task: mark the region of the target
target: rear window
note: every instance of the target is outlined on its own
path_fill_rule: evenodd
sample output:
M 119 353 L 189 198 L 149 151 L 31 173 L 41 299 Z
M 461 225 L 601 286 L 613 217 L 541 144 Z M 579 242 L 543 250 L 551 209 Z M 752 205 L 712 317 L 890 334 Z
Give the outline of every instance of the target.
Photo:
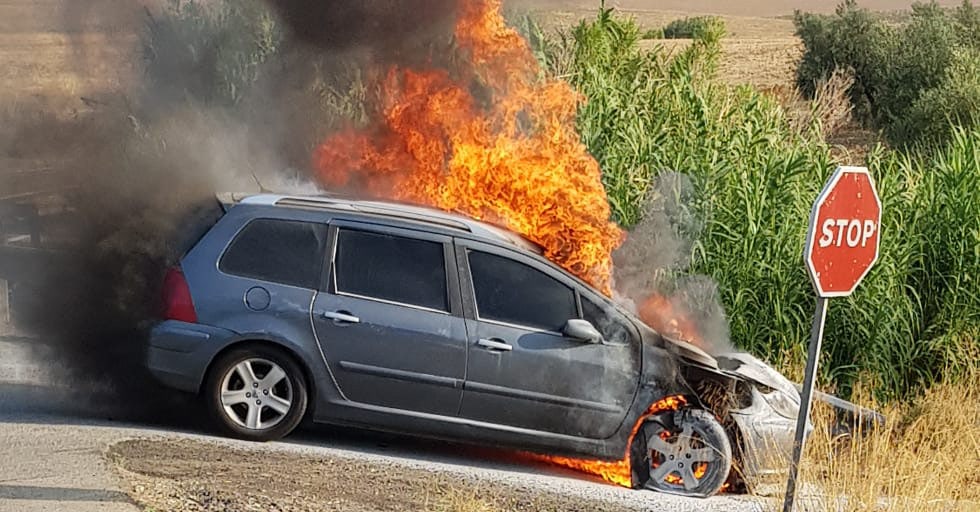
M 327 235 L 327 225 L 315 223 L 269 219 L 258 219 L 252 221 L 240 232 L 227 249 L 219 264 L 219 269 L 228 274 L 304 288 L 317 289 L 324 256 L 324 248 Z
M 472 251 L 468 254 L 479 318 L 558 332 L 561 332 L 568 320 L 578 317 L 577 309 L 573 290 L 559 281 L 531 267 L 510 259 L 487 253 Z
M 442 243 L 384 234 L 344 229 L 339 231 L 336 259 L 336 288 L 338 292 L 364 297 L 448 312 L 449 307 L 444 247 Z

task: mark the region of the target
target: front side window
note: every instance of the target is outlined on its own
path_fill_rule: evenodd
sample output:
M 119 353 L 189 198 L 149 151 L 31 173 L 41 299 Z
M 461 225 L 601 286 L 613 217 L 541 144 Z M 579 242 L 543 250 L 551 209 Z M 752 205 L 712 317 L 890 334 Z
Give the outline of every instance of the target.
M 345 229 L 340 229 L 335 264 L 335 282 L 336 292 L 448 312 L 449 306 L 444 247 L 442 243 L 384 234 Z
M 602 334 L 605 341 L 616 344 L 630 344 L 633 338 L 632 332 L 628 325 L 628 320 L 611 308 L 601 306 L 582 296 L 581 299 L 582 304 L 583 318 L 591 323 Z
M 550 276 L 529 266 L 504 257 L 477 251 L 470 251 L 468 257 L 476 299 L 479 318 L 557 332 L 561 332 L 567 320 L 578 317 L 573 290 Z
M 226 250 L 219 263 L 219 270 L 228 274 L 293 286 L 313 289 L 318 287 L 327 231 L 327 225 L 316 223 L 270 219 L 258 219 L 252 221 L 242 229 Z

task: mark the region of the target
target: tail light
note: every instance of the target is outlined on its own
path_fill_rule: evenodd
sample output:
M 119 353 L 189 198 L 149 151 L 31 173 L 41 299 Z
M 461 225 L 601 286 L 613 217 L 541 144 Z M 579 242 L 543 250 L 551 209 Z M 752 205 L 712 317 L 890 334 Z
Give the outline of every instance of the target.
M 178 267 L 173 267 L 168 270 L 165 276 L 163 286 L 163 303 L 164 307 L 163 318 L 169 320 L 176 320 L 191 323 L 196 323 L 198 319 L 188 285 L 183 273 Z

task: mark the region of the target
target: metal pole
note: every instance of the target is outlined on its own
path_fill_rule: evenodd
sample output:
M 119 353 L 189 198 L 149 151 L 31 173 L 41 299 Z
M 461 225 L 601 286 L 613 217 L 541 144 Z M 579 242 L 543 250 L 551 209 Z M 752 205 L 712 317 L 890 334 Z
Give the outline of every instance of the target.
M 799 465 L 804 445 L 806 428 L 810 413 L 813 392 L 828 306 L 828 298 L 818 296 L 811 331 L 805 374 L 801 396 L 801 404 L 796 427 L 795 441 L 784 503 L 783 512 L 792 512 L 794 505 L 797 483 Z
M 9 298 L 9 290 L 7 281 L 1 278 L 0 279 L 0 328 L 10 323 Z

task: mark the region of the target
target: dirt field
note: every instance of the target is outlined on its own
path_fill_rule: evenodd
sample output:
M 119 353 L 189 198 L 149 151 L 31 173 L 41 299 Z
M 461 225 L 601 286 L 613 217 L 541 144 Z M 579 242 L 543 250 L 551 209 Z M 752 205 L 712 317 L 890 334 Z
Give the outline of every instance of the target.
M 117 1 L 103 0 L 92 2 L 92 9 L 81 9 L 77 0 L 0 0 L 0 100 L 61 97 L 75 98 L 88 94 L 97 94 L 122 87 L 130 82 L 134 73 L 138 40 L 135 33 L 117 30 L 123 25 L 138 26 L 130 22 L 141 12 L 139 3 L 131 0 L 124 5 Z
M 350 459 L 240 450 L 221 445 L 192 441 L 135 440 L 121 442 L 111 448 L 108 455 L 131 498 L 145 510 L 184 512 L 211 511 L 216 512 L 252 510 L 301 512 L 326 511 L 365 512 L 384 511 L 445 511 L 474 512 L 513 511 L 593 511 L 624 512 L 629 509 L 611 503 L 572 498 L 558 494 L 537 492 L 531 493 L 519 488 L 463 479 L 458 476 Z
M 143 6 L 160 4 L 160 0 L 0 0 L 0 101 L 29 98 L 58 99 L 57 107 L 69 111 L 82 107 L 79 96 L 97 96 L 130 85 L 138 71 L 139 45 L 134 29 L 142 26 L 145 15 Z M 804 0 L 792 3 L 751 0 L 610 0 L 605 4 L 633 17 L 645 28 L 661 27 L 672 19 L 700 13 L 722 14 L 727 24 L 729 37 L 724 46 L 723 76 L 730 82 L 772 87 L 789 80 L 801 51 L 788 18 L 794 9 L 831 12 L 839 0 Z M 550 26 L 568 26 L 595 15 L 599 0 L 504 0 L 508 8 L 532 10 Z M 863 0 L 861 4 L 877 10 L 907 9 L 911 2 L 906 0 Z M 941 0 L 944 5 L 957 5 L 959 0 Z
M 661 11 L 680 11 L 688 13 L 707 13 L 736 16 L 773 17 L 789 15 L 796 9 L 814 12 L 832 12 L 842 0 L 801 0 L 789 2 L 766 0 L 606 0 L 607 7 L 612 7 L 625 11 L 638 12 Z M 509 0 L 513 3 L 523 2 L 549 10 L 576 10 L 597 9 L 600 0 Z M 860 5 L 873 10 L 887 11 L 909 9 L 912 0 L 859 0 Z M 961 0 L 939 0 L 939 5 L 954 6 L 960 4 Z
M 643 30 L 662 27 L 672 20 L 699 14 L 720 15 L 726 23 L 727 37 L 723 42 L 723 53 L 720 74 L 725 81 L 734 84 L 750 84 L 766 90 L 793 86 L 795 70 L 803 51 L 801 43 L 795 36 L 791 16 L 795 10 L 832 13 L 841 0 L 802 0 L 795 2 L 778 2 L 767 0 L 607 0 L 605 5 L 634 18 Z M 594 17 L 599 4 L 598 0 L 510 0 L 505 2 L 513 8 L 530 10 L 550 28 L 570 27 L 584 19 Z M 861 6 L 880 11 L 908 10 L 912 2 L 908 0 L 858 0 Z M 688 44 L 683 41 L 647 41 L 643 44 L 648 48 L 660 43 L 669 49 Z M 940 0 L 940 5 L 953 6 L 960 4 L 960 0 Z

